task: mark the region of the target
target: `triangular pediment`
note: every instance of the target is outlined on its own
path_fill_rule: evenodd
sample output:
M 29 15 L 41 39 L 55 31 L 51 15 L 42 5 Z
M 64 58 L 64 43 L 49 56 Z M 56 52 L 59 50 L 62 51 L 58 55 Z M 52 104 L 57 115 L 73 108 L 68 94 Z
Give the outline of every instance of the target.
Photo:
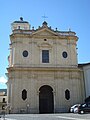
M 33 32 L 33 35 L 46 36 L 58 36 L 57 33 L 52 30 L 51 30 L 48 28 L 43 28 L 39 30 L 39 28 L 37 31 Z

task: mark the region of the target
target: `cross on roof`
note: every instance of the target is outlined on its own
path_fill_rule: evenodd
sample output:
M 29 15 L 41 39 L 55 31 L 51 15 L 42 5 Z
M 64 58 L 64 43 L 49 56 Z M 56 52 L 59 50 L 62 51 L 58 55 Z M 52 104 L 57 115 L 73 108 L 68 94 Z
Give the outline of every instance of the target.
M 44 15 L 44 16 L 41 17 L 44 18 L 44 22 L 47 17 L 48 19 L 48 17 Z

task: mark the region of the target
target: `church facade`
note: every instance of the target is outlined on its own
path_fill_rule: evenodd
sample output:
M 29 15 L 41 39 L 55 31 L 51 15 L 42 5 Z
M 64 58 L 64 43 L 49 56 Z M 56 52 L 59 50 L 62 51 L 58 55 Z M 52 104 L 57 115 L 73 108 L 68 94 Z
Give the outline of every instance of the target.
M 77 51 L 76 46 L 77 48 L 77 43 L 78 37 L 77 37 L 75 32 L 68 30 L 70 31 L 58 31 L 57 28 L 54 31 L 51 27 L 50 28 L 45 20 L 42 25 L 43 26 L 39 26 L 38 29 L 34 29 L 34 27 L 31 28 L 30 24 L 26 21 L 25 22 L 21 17 L 19 21 L 14 21 L 12 24 L 12 33 L 10 36 L 10 54 L 8 58 L 9 62 L 9 65 L 7 69 L 8 73 L 8 80 L 7 84 L 8 88 L 8 103 L 10 104 L 11 108 L 10 112 L 13 113 L 51 113 L 68 112 L 71 105 L 82 102 L 84 97 L 84 92 L 83 77 L 81 69 L 78 68 Z

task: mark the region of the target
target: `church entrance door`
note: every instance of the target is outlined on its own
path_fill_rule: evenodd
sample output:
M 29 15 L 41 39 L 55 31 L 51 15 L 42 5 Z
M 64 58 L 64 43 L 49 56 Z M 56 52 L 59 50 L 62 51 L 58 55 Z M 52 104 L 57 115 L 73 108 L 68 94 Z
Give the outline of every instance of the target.
M 42 86 L 39 90 L 40 91 L 39 96 L 39 113 L 53 113 L 54 111 L 54 105 L 53 94 L 53 90 L 50 86 L 46 85 Z

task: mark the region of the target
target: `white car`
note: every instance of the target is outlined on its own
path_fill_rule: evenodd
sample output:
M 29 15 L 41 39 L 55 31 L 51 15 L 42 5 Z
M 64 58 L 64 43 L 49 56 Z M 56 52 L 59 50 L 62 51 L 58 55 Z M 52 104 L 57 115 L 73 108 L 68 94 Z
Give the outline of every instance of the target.
M 70 112 L 73 113 L 78 113 L 78 106 L 81 104 L 77 104 L 73 105 L 70 109 Z

